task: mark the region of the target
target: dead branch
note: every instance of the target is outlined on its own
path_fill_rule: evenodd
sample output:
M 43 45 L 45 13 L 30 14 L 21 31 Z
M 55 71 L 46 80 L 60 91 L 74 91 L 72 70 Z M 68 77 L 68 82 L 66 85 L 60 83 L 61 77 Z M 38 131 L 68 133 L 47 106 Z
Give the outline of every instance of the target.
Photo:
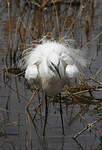
M 73 138 L 75 139 L 87 130 L 89 130 L 96 124 L 98 120 L 97 120 L 93 122 L 88 124 L 87 125 L 86 127 L 74 135 Z

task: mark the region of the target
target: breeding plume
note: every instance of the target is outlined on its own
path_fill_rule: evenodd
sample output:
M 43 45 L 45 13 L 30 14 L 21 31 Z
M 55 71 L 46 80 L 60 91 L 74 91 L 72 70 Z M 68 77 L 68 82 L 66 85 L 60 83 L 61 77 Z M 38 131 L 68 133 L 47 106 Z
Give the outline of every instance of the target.
M 62 92 L 61 91 L 65 85 L 65 84 L 69 84 L 69 83 L 71 79 L 77 78 L 80 68 L 82 68 L 86 66 L 87 62 L 85 58 L 85 55 L 83 51 L 79 49 L 75 49 L 71 46 L 67 44 L 48 40 L 47 41 L 43 41 L 42 43 L 35 46 L 35 48 L 30 47 L 29 49 L 24 52 L 22 60 L 23 63 L 20 63 L 21 68 L 25 70 L 25 77 L 30 83 L 34 84 L 38 87 L 42 88 L 45 93 L 45 99 L 47 102 L 47 96 L 52 96 L 57 95 Z M 62 121 L 62 125 L 63 127 L 63 123 L 62 114 L 61 116 Z M 62 112 L 62 111 L 63 110 L 59 111 Z M 46 118 L 45 122 L 47 120 Z M 61 100 L 61 95 L 60 98 Z M 64 133 L 64 128 L 63 131 Z

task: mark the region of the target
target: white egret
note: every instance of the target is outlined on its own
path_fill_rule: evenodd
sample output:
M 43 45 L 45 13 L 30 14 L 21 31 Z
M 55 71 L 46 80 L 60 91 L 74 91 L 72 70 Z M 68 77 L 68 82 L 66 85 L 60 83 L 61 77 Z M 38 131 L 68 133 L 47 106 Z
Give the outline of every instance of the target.
M 29 49 L 24 52 L 22 60 L 23 63 L 20 63 L 21 69 L 25 69 L 25 77 L 29 82 L 33 83 L 39 87 L 42 88 L 45 93 L 46 110 L 46 117 L 48 111 L 47 108 L 47 96 L 51 96 L 58 95 L 66 84 L 68 84 L 71 79 L 76 78 L 77 78 L 80 68 L 81 67 L 85 67 L 87 63 L 84 52 L 79 49 L 75 49 L 68 45 L 64 43 L 60 43 L 55 41 L 45 40 L 47 41 L 44 41 L 40 44 L 36 45 L 36 47 L 34 48 L 30 47 Z M 61 93 L 60 96 L 60 111 L 62 123 L 63 133 L 64 134 L 63 120 L 62 116 L 61 97 Z M 47 120 L 47 116 L 46 118 L 45 116 L 45 122 L 43 136 L 45 133 L 45 128 Z

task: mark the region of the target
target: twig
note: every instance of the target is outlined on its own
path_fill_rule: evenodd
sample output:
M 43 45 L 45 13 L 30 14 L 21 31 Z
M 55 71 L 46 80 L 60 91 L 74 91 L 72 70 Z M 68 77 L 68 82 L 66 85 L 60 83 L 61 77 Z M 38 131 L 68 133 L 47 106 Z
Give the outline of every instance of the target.
M 64 32 L 66 23 L 67 23 L 68 18 L 66 17 L 64 21 L 64 22 L 61 32 L 61 37 L 63 37 Z M 67 14 L 68 17 L 69 10 L 70 6 L 71 8 L 72 0 L 70 0 L 68 9 Z
M 75 139 L 79 136 L 84 132 L 87 130 L 90 130 L 93 126 L 93 125 L 97 123 L 98 120 L 97 120 L 93 122 L 88 124 L 84 129 L 80 131 L 72 137 Z
M 96 78 L 98 75 L 99 74 L 102 72 L 102 65 L 93 77 L 94 78 Z
M 36 89 L 31 97 L 25 107 L 26 111 L 28 111 L 29 106 L 31 103 L 33 99 L 39 91 L 39 89 L 37 87 Z
M 21 72 L 15 76 L 19 76 L 24 75 L 25 71 L 24 71 L 22 72 Z
M 64 37 L 60 39 L 60 42 L 64 41 L 67 36 L 70 32 L 73 26 L 76 22 L 76 19 L 79 19 L 81 17 L 82 13 L 82 8 L 83 10 L 82 5 L 80 11 L 75 19 L 73 19 L 72 23 L 69 28 L 67 32 L 66 32 Z
M 102 88 L 96 88 L 95 91 L 102 91 Z
M 52 0 L 52 2 L 54 6 L 56 18 L 57 23 L 57 27 L 59 35 L 59 39 L 60 37 L 60 27 L 59 22 L 60 24 L 59 19 L 58 13 L 54 0 Z
M 89 79 L 95 82 L 100 85 L 102 85 L 102 82 L 96 80 L 95 78 L 91 77 Z
M 98 85 L 92 87 L 90 87 L 84 90 L 82 90 L 78 92 L 73 92 L 75 93 L 68 91 L 67 90 L 67 94 L 73 96 L 85 93 L 95 91 L 102 91 L 102 87 Z M 97 82 L 94 78 L 90 78 L 88 79 L 92 80 L 97 83 L 101 85 L 102 85 L 102 83 L 98 81 Z
M 12 30 L 11 23 L 11 14 L 10 5 L 11 5 L 9 1 L 10 0 L 7 0 L 8 10 L 8 15 L 9 29 L 9 46 L 10 60 L 10 64 L 12 64 L 12 31 L 11 28 Z
M 88 92 L 90 91 L 90 89 L 86 89 L 88 90 L 85 90 L 73 93 L 73 95 L 76 95 Z
M 84 47 L 88 46 L 90 44 L 94 41 L 98 39 L 102 34 L 102 32 L 101 32 L 97 35 L 95 35 L 97 36 L 90 41 L 86 43 Z

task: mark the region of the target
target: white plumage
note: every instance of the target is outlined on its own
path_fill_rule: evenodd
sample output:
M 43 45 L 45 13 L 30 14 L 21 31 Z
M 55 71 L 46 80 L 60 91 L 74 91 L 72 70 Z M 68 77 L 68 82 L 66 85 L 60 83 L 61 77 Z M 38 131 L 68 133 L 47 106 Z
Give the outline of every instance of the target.
M 39 86 L 45 91 L 47 95 L 51 96 L 56 95 L 60 92 L 65 85 L 65 84 L 69 83 L 69 80 L 77 77 L 79 72 L 79 68 L 82 67 L 82 68 L 86 66 L 87 62 L 84 52 L 79 49 L 75 49 L 69 46 L 70 45 L 67 46 L 66 44 L 47 40 L 49 41 L 42 42 L 42 44 L 38 44 L 35 48 L 32 48 L 32 47 L 25 51 L 24 55 L 22 59 L 24 63 L 20 63 L 21 68 L 24 69 L 25 69 L 25 77 L 28 81 L 32 82 L 38 86 Z

